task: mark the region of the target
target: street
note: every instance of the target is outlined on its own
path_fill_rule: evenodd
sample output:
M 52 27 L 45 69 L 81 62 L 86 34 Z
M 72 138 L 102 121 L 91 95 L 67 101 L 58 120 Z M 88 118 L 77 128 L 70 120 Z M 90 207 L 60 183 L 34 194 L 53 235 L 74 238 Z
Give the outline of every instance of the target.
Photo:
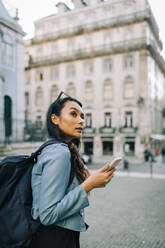
M 90 207 L 86 208 L 86 221 L 90 226 L 86 233 L 81 233 L 81 248 L 156 248 L 165 248 L 165 195 L 164 191 L 165 187 L 165 179 L 157 179 L 125 176 L 124 177 L 119 174 L 115 176 L 109 185 L 103 189 L 96 189 L 92 191 L 89 197 L 90 203 Z

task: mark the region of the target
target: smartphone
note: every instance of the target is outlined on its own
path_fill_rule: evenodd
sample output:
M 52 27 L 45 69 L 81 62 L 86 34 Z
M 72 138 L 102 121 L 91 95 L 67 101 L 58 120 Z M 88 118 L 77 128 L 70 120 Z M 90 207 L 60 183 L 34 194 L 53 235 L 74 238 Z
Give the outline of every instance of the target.
M 114 159 L 110 164 L 110 169 L 109 167 L 108 171 L 114 168 L 119 164 L 122 159 L 122 157 L 118 157 L 114 158 Z

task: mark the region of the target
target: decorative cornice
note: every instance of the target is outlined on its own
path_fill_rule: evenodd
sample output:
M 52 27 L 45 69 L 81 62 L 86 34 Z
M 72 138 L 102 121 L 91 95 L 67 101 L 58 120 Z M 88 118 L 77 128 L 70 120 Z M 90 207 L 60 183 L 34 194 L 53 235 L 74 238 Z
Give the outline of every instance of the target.
M 8 22 L 10 21 L 3 19 L 5 18 L 0 17 L 0 24 L 2 24 L 2 25 L 7 27 L 8 28 L 13 30 L 13 31 L 18 33 L 22 35 L 23 36 L 27 35 L 26 34 L 21 28 L 21 27 L 18 26 L 11 22 Z
M 61 30 L 60 30 L 56 32 L 44 33 L 43 35 L 37 36 L 31 39 L 30 39 L 28 43 L 26 42 L 25 46 L 30 46 L 44 43 L 62 38 L 75 37 L 73 36 L 91 32 L 100 30 L 110 28 L 136 23 L 147 21 L 149 24 L 156 39 L 158 43 L 160 48 L 162 49 L 162 43 L 159 38 L 159 31 L 156 22 L 152 13 L 150 9 L 149 8 L 142 11 L 134 12 L 130 14 L 126 15 L 123 15 L 106 19 L 97 20 L 97 22 L 93 22 L 89 24 L 84 24 Z

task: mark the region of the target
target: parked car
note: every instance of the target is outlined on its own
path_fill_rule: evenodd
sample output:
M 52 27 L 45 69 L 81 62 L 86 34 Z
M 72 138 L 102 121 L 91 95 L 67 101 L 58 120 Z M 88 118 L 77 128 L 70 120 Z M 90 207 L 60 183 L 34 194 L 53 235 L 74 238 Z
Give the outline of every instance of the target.
M 92 163 L 92 159 L 90 155 L 84 154 L 82 154 L 81 157 L 84 163 L 84 164 L 88 164 Z

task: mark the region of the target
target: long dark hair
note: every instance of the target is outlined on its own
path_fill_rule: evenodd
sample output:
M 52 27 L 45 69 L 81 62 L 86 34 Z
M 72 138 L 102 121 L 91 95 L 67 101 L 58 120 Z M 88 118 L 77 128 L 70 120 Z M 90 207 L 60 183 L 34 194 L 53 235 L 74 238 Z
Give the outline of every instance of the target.
M 70 151 L 71 153 L 71 162 L 77 177 L 80 183 L 81 183 L 85 180 L 87 176 L 85 168 L 82 160 L 79 153 L 80 141 L 80 139 L 78 138 L 73 138 L 71 141 L 67 142 L 66 140 L 67 137 L 65 133 L 54 123 L 53 123 L 51 118 L 52 114 L 54 114 L 59 117 L 64 106 L 67 101 L 73 101 L 77 103 L 81 108 L 82 106 L 82 104 L 76 99 L 69 96 L 66 97 L 61 99 L 59 98 L 56 99 L 50 106 L 47 113 L 47 129 L 49 137 L 53 138 L 61 142 L 67 143 Z

